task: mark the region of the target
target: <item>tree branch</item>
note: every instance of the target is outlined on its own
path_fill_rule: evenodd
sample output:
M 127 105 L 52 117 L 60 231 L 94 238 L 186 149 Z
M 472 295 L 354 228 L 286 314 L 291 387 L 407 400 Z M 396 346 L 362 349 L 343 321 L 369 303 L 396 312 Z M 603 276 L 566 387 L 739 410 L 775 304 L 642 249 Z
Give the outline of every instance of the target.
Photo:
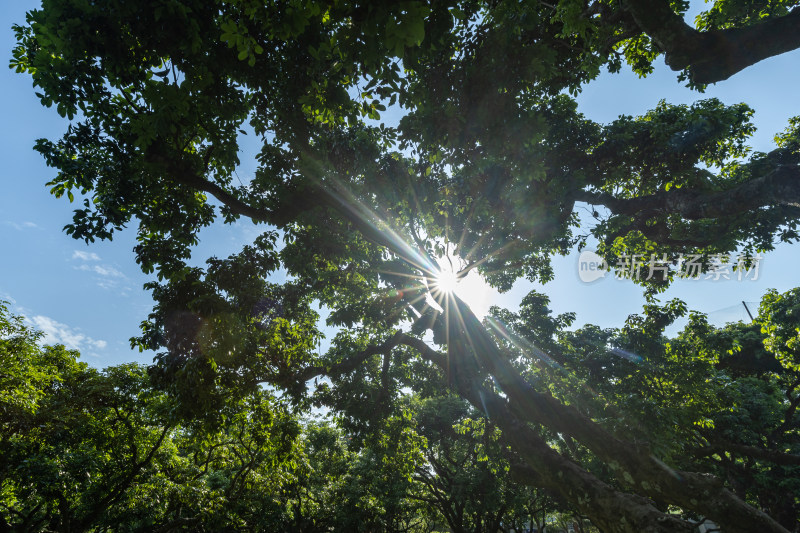
M 699 31 L 686 24 L 681 16 L 673 11 L 668 0 L 624 0 L 623 4 L 631 14 L 639 27 L 646 33 L 665 54 L 667 65 L 676 70 L 688 69 L 692 81 L 697 84 L 707 84 L 722 81 L 736 73 L 764 59 L 790 51 L 800 47 L 800 8 L 796 7 L 787 15 L 768 19 L 763 22 L 744 27 L 721 30 Z
M 737 185 L 728 190 L 711 192 L 692 189 L 673 189 L 635 198 L 619 198 L 601 191 L 577 191 L 574 196 L 576 200 L 595 205 L 603 205 L 616 214 L 643 217 L 652 217 L 669 214 L 678 214 L 686 220 L 694 220 L 718 218 L 734 216 L 768 206 L 780 206 L 800 208 L 800 165 L 778 165 L 772 172 Z
M 406 335 L 402 333 L 397 333 L 382 344 L 369 346 L 364 350 L 357 354 L 350 357 L 339 363 L 331 365 L 320 365 L 307 368 L 295 375 L 298 382 L 305 382 L 316 377 L 323 375 L 330 376 L 340 375 L 354 370 L 370 357 L 377 354 L 382 354 L 387 357 L 392 349 L 402 343 L 402 339 Z
M 461 336 L 467 336 L 471 342 L 463 347 L 464 352 L 450 358 L 453 363 L 476 360 L 493 377 L 508 399 L 508 408 L 519 421 L 540 424 L 553 430 L 571 436 L 584 445 L 615 470 L 615 475 L 641 493 L 706 514 L 731 531 L 741 530 L 748 531 L 755 530 L 787 533 L 786 529 L 766 514 L 748 505 L 724 487 L 721 480 L 711 476 L 671 469 L 656 458 L 647 450 L 618 438 L 572 406 L 564 404 L 552 396 L 536 391 L 503 356 L 468 306 L 457 297 L 452 296 L 450 316 L 458 316 L 457 323 L 449 324 Z M 517 446 L 525 446 L 515 440 Z
M 695 454 L 699 456 L 707 456 L 715 454 L 721 454 L 727 451 L 753 458 L 765 460 L 778 465 L 800 465 L 800 455 L 791 454 L 774 450 L 767 449 L 725 441 L 716 440 L 709 446 L 696 449 Z

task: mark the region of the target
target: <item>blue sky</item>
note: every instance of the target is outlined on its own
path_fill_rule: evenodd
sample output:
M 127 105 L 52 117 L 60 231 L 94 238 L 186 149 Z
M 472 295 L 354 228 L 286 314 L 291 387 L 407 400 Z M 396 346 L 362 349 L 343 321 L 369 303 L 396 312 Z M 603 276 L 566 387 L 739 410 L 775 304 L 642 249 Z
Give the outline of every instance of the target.
M 30 77 L 16 74 L 6 67 L 14 41 L 11 24 L 24 21 L 24 12 L 38 5 L 35 1 L 18 0 L 0 5 L 0 46 L 5 60 L 0 71 L 0 117 L 0 159 L 4 162 L 2 177 L 5 194 L 0 197 L 0 298 L 10 301 L 13 310 L 47 333 L 47 340 L 81 350 L 85 361 L 100 367 L 131 361 L 150 362 L 152 354 L 132 352 L 128 341 L 151 308 L 150 296 L 140 287 L 149 279 L 138 270 L 132 250 L 135 238 L 134 231 L 122 231 L 112 242 L 98 242 L 88 246 L 63 234 L 62 227 L 71 220 L 72 205 L 49 194 L 44 184 L 54 175 L 32 148 L 37 137 L 59 138 L 67 123 L 51 109 L 42 108 L 32 89 Z M 703 96 L 680 85 L 674 74 L 661 65 L 648 79 L 638 79 L 634 74 L 603 75 L 579 96 L 580 110 L 595 121 L 609 122 L 621 114 L 637 115 L 653 108 L 661 98 L 673 103 L 688 103 L 713 95 L 728 104 L 746 102 L 756 110 L 755 120 L 758 130 L 751 143 L 756 150 L 770 150 L 773 135 L 786 127 L 788 117 L 800 114 L 800 101 L 795 94 L 800 82 L 800 52 L 796 51 L 760 63 L 711 88 Z M 677 297 L 686 301 L 690 308 L 708 313 L 716 323 L 745 318 L 740 301 L 757 302 L 768 287 L 784 291 L 798 285 L 799 246 L 783 246 L 762 259 L 758 281 L 678 281 L 662 296 L 662 300 Z M 628 315 L 640 311 L 642 303 L 641 290 L 630 282 L 606 278 L 588 285 L 578 280 L 577 255 L 555 259 L 556 280 L 538 289 L 550 295 L 554 312 L 576 311 L 579 324 L 593 323 L 608 327 L 621 325 Z M 256 228 L 247 222 L 232 226 L 217 226 L 202 231 L 196 258 L 233 253 L 257 234 Z M 509 293 L 493 296 L 493 303 L 513 309 L 532 284 L 520 283 Z M 245 163 L 240 173 L 252 171 Z

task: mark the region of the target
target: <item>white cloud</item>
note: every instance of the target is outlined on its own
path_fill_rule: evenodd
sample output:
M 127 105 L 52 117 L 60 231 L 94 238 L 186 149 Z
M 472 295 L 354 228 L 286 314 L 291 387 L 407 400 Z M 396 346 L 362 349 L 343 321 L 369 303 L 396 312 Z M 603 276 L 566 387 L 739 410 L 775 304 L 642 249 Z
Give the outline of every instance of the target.
M 75 250 L 71 259 L 85 261 L 74 269 L 93 273 L 99 276 L 96 281 L 98 286 L 103 289 L 117 289 L 121 281 L 128 280 L 127 276 L 115 267 L 106 264 L 88 263 L 93 262 L 101 261 L 101 257 L 94 253 Z
M 125 278 L 126 276 L 121 272 L 113 267 L 106 265 L 90 265 L 84 264 L 77 268 L 80 270 L 93 272 L 101 276 L 113 278 Z
M 79 259 L 85 261 L 99 261 L 100 257 L 96 254 L 91 252 L 86 252 L 77 250 L 73 252 L 72 259 Z
M 19 231 L 24 231 L 22 230 L 29 229 L 38 228 L 38 225 L 33 222 L 29 221 L 25 221 L 20 223 L 12 221 L 5 221 L 4 223 L 10 226 Z
M 36 315 L 27 319 L 36 329 L 40 330 L 45 334 L 44 341 L 49 344 L 62 344 L 69 349 L 84 351 L 94 349 L 101 350 L 107 347 L 107 342 L 103 340 L 94 339 L 72 328 L 49 317 L 41 315 Z
M 124 274 L 118 270 L 112 267 L 108 266 L 104 266 L 96 265 L 94 269 L 95 272 L 103 276 L 112 277 L 125 278 Z
M 104 340 L 92 340 L 91 343 L 96 349 L 103 349 L 107 347 L 107 342 Z
M 28 310 L 20 305 L 6 292 L 0 290 L 0 298 L 10 303 L 11 312 L 15 315 L 23 316 L 25 322 L 30 326 L 44 333 L 43 341 L 47 344 L 62 344 L 69 349 L 78 350 L 83 354 L 98 357 L 94 350 L 104 350 L 108 345 L 107 341 L 100 339 L 95 339 L 65 324 L 59 322 L 52 318 L 42 315 L 34 315 Z
M 0 300 L 5 301 L 12 305 L 12 306 L 17 304 L 16 300 L 8 293 L 4 291 L 0 291 Z

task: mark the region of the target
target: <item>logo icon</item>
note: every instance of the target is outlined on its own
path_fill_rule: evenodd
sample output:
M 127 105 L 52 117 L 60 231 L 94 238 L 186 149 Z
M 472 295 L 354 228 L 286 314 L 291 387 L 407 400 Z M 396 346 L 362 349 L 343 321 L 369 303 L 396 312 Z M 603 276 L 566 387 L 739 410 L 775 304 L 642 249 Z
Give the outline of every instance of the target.
M 593 251 L 585 250 L 580 255 L 578 261 L 578 274 L 581 281 L 585 283 L 590 283 L 604 277 L 609 270 L 607 262 L 603 258 Z

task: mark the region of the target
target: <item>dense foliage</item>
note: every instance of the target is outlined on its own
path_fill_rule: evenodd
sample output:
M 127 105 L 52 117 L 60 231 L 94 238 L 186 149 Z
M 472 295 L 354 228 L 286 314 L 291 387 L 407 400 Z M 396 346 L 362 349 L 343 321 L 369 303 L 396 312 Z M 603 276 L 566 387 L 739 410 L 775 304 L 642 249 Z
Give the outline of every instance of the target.
M 659 54 L 694 87 L 718 82 L 760 60 L 800 46 L 799 9 L 792 2 L 717 0 L 692 28 L 683 21 L 686 3 L 663 0 L 399 2 L 207 0 L 46 0 L 17 31 L 11 67 L 31 75 L 42 102 L 72 121 L 61 140 L 40 140 L 35 147 L 56 171 L 50 192 L 80 203 L 66 232 L 87 242 L 110 238 L 124 226 L 138 226 L 137 262 L 159 280 L 149 285 L 157 303 L 136 343 L 159 353 L 153 366 L 92 371 L 67 360 L 57 379 L 92 388 L 76 398 L 99 403 L 82 427 L 89 442 L 107 426 L 117 428 L 107 444 L 120 450 L 88 466 L 53 470 L 75 476 L 115 461 L 114 473 L 71 481 L 59 519 L 84 527 L 108 510 L 89 510 L 69 498 L 120 498 L 176 438 L 225 440 L 230 431 L 260 444 L 234 454 L 246 467 L 222 477 L 213 497 L 228 498 L 252 475 L 285 486 L 258 470 L 288 454 L 283 419 L 313 407 L 330 408 L 358 451 L 345 472 L 326 462 L 333 506 L 370 529 L 399 530 L 427 517 L 418 507 L 432 497 L 452 528 L 480 529 L 511 521 L 507 499 L 540 499 L 537 490 L 605 531 L 692 531 L 695 520 L 709 518 L 728 531 L 797 531 L 796 468 L 798 437 L 797 293 L 767 295 L 756 325 L 713 329 L 696 316 L 681 337 L 665 343 L 662 328 L 684 312 L 680 304 L 649 305 L 619 331 L 567 330 L 571 316 L 551 317 L 541 294 L 528 295 L 517 314 L 497 309 L 483 324 L 462 300 L 437 285 L 443 259 L 450 256 L 460 277 L 474 269 L 501 290 L 520 278 L 548 280 L 551 257 L 597 238 L 602 256 L 658 253 L 669 268 L 645 284 L 651 297 L 669 283 L 684 256 L 767 251 L 778 241 L 795 242 L 800 200 L 800 119 L 791 119 L 770 153 L 749 153 L 750 108 L 709 99 L 690 105 L 661 104 L 647 114 L 600 125 L 581 116 L 571 96 L 604 68 L 616 72 L 624 62 L 645 75 Z M 199 267 L 187 265 L 198 231 L 218 219 L 227 223 L 243 217 L 262 225 L 264 233 L 238 254 Z M 255 174 L 237 179 L 240 139 L 246 134 L 260 141 Z M 330 310 L 326 325 L 339 330 L 325 354 L 317 350 L 322 333 L 316 303 Z M 231 528 L 271 502 L 244 502 L 240 515 L 218 518 Z M 316 521 L 315 496 L 296 503 L 293 519 Z M 46 523 L 56 494 L 22 513 Z M 448 486 L 448 458 L 476 469 Z M 314 451 L 337 450 L 337 436 L 311 433 Z M 598 224 L 582 229 L 576 209 L 592 205 Z M 164 516 L 183 521 L 188 504 L 167 506 Z M 410 502 L 406 495 L 421 485 L 433 494 Z M 448 409 L 446 390 L 470 404 Z M 185 466 L 204 471 L 200 450 Z M 453 415 L 444 422 L 425 414 L 433 409 Z M 473 440 L 465 441 L 446 428 L 455 425 Z M 204 476 L 187 473 L 179 488 Z M 81 495 L 111 487 L 104 497 Z
M 515 473 L 517 459 L 489 419 L 444 389 L 406 395 L 394 413 L 366 433 L 345 429 L 347 422 L 303 421 L 286 402 L 262 391 L 229 406 L 213 420 L 173 422 L 174 401 L 152 387 L 142 366 L 124 365 L 97 371 L 77 361 L 78 354 L 57 346 L 41 346 L 40 335 L 2 308 L 0 312 L 2 459 L 0 463 L 0 531 L 222 531 L 431 531 L 444 526 L 455 532 L 491 532 L 565 524 L 592 529 L 571 503 L 535 484 L 519 482 Z M 492 322 L 519 331 L 508 349 L 524 347 L 546 327 L 552 327 L 551 361 L 523 359 L 530 380 L 548 385 L 556 396 L 579 406 L 619 434 L 684 469 L 714 471 L 740 496 L 791 526 L 800 516 L 800 451 L 795 420 L 800 398 L 800 372 L 772 331 L 787 329 L 787 316 L 800 310 L 800 292 L 766 295 L 755 323 L 712 327 L 698 314 L 674 340 L 663 338 L 660 330 L 686 311 L 680 302 L 648 309 L 617 331 L 588 326 L 575 331 L 563 330 L 546 310 L 546 297 L 528 298 L 517 315 L 497 310 Z M 621 482 L 615 472 L 562 435 L 544 432 L 547 441 L 613 485 Z M 705 517 L 690 512 L 687 517 L 699 521 Z

